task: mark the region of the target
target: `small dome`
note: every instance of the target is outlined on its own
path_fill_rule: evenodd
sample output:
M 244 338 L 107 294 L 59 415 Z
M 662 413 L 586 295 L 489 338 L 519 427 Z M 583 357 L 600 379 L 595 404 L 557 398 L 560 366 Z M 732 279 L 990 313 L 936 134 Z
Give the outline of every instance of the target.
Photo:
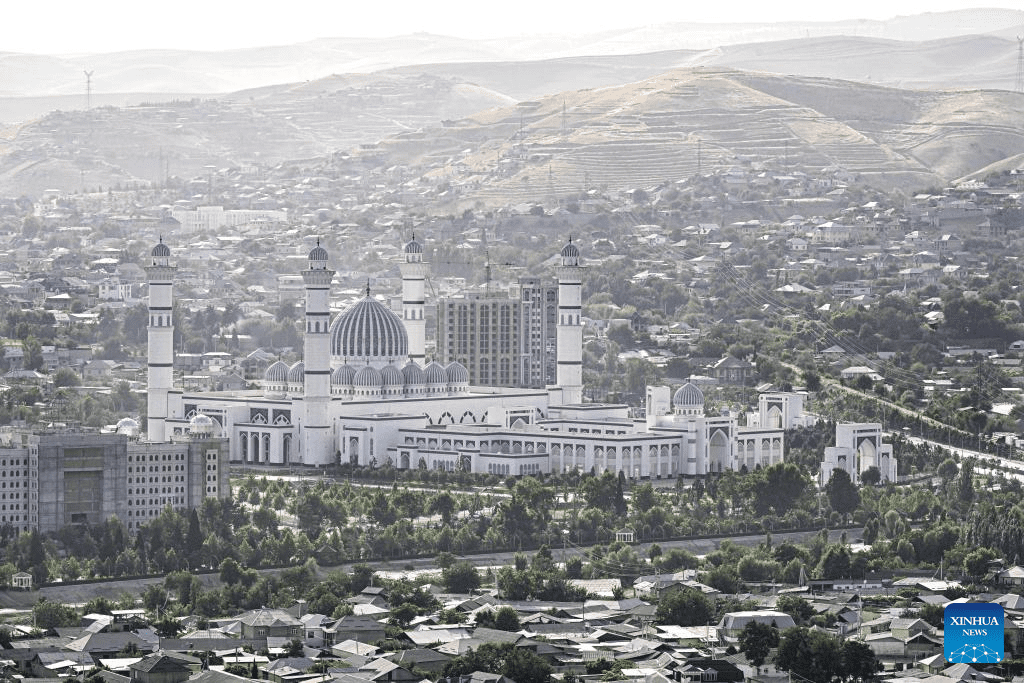
M 409 254 L 423 254 L 423 248 L 421 244 L 415 240 L 415 236 L 413 236 L 412 240 L 405 245 L 404 249 L 404 253 Z
M 129 417 L 125 417 L 118 421 L 115 428 L 115 432 L 118 434 L 125 434 L 130 437 L 134 437 L 139 435 L 140 429 L 138 422 L 134 419 Z
M 282 383 L 287 382 L 289 367 L 282 361 L 278 360 L 269 366 L 265 372 L 264 380 L 269 383 Z
M 688 382 L 676 391 L 673 398 L 673 406 L 678 407 L 703 407 L 705 402 L 704 395 L 700 388 L 693 384 Z
M 151 252 L 151 256 L 155 258 L 167 258 L 171 256 L 170 250 L 168 246 L 162 242 L 162 237 L 158 244 L 153 248 Z
M 469 380 L 469 374 L 467 369 L 460 363 L 455 360 L 447 365 L 446 370 L 447 379 L 450 384 L 468 384 Z
M 298 361 L 289 368 L 287 376 L 287 383 L 304 383 L 304 372 L 305 370 L 303 361 Z
M 365 366 L 358 371 L 355 376 L 353 382 L 354 386 L 361 387 L 380 388 L 383 384 L 383 379 L 380 372 L 371 366 Z
M 432 384 L 443 385 L 447 384 L 447 374 L 445 370 L 440 364 L 433 360 L 424 370 L 427 384 Z
M 579 248 L 570 241 L 563 248 L 561 251 L 561 258 L 570 258 L 577 259 L 580 257 L 580 253 Z
M 328 259 L 328 253 L 324 248 L 320 246 L 318 241 L 317 246 L 312 249 L 309 254 L 308 259 L 311 262 L 326 262 Z
M 409 361 L 402 369 L 405 386 L 420 385 L 426 385 L 426 376 L 423 369 L 413 361 Z
M 401 387 L 404 383 L 403 372 L 393 365 L 387 365 L 380 372 L 383 386 L 394 386 Z
M 212 418 L 204 414 L 196 414 L 191 419 L 189 423 L 189 433 L 194 436 L 212 436 L 214 429 L 214 423 Z
M 351 366 L 346 364 L 337 368 L 332 372 L 331 379 L 331 384 L 334 385 L 349 386 L 353 385 L 356 374 L 356 369 Z

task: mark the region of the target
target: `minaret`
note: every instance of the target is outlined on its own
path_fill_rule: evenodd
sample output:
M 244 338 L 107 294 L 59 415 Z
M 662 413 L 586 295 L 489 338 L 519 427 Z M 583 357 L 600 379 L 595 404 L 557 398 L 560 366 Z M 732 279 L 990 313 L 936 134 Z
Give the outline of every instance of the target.
M 328 253 L 317 241 L 317 246 L 308 254 L 309 267 L 302 272 L 305 288 L 305 323 L 303 356 L 304 372 L 303 420 L 301 442 L 302 463 L 308 465 L 326 465 L 334 463 L 334 452 L 329 414 L 331 365 L 330 360 L 330 284 L 335 272 L 327 267 Z
M 425 299 L 425 279 L 428 272 L 429 265 L 423 261 L 423 246 L 416 241 L 414 233 L 412 239 L 404 248 L 405 261 L 400 265 L 402 280 L 402 318 L 408 337 L 409 359 L 423 367 L 425 359 L 425 321 L 424 317 Z
M 582 403 L 582 357 L 583 329 L 581 321 L 582 305 L 582 277 L 584 268 L 580 264 L 580 251 L 570 240 L 561 251 L 561 264 L 556 270 L 558 281 L 558 321 L 556 333 L 557 359 L 556 384 L 562 389 L 562 405 Z
M 159 242 L 151 251 L 151 264 L 145 266 L 149 288 L 148 297 L 148 321 L 147 434 L 148 441 L 155 443 L 167 442 L 166 423 L 168 415 L 168 396 L 173 387 L 173 338 L 174 332 L 172 312 L 173 302 L 173 283 L 176 267 L 170 264 L 171 251 L 162 241 L 162 236 Z

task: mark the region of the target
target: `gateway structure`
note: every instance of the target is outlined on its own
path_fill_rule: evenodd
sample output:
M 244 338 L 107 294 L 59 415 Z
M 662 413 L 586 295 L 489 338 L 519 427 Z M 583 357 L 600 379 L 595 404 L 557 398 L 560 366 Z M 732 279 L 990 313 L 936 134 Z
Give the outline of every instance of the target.
M 173 351 L 165 324 L 170 321 L 172 267 L 164 244 L 154 249 L 150 277 L 150 387 L 147 426 L 152 436 L 188 435 L 190 421 L 199 415 L 212 419 L 217 434 L 229 440 L 231 461 L 251 464 L 324 466 L 341 463 L 402 468 L 425 468 L 516 475 L 557 472 L 571 469 L 622 472 L 629 477 L 701 476 L 710 472 L 770 465 L 782 460 L 784 426 L 773 408 L 748 423 L 765 426 L 739 427 L 735 417 L 704 417 L 703 395 L 692 384 L 680 389 L 669 407 L 667 388 L 657 390 L 646 421 L 630 420 L 626 406 L 582 403 L 582 267 L 579 247 L 570 241 L 560 252 L 558 280 L 556 383 L 541 390 L 471 385 L 463 364 L 428 361 L 425 354 L 424 282 L 429 272 L 422 245 L 414 239 L 403 248 L 401 316 L 391 311 L 366 288 L 364 298 L 332 320 L 330 313 L 332 271 L 327 251 L 318 244 L 309 254 L 307 268 L 301 273 L 305 290 L 303 358 L 291 365 L 277 361 L 267 369 L 260 390 L 186 393 L 171 386 Z

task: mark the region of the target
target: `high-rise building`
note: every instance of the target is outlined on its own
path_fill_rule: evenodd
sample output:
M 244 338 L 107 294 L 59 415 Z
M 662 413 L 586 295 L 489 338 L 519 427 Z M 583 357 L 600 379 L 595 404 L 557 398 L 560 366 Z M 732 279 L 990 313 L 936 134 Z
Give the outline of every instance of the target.
M 558 283 L 545 281 L 540 278 L 519 278 L 512 294 L 522 302 L 521 327 L 520 331 L 522 352 L 521 375 L 522 387 L 541 388 L 555 384 L 556 380 L 558 302 Z
M 437 355 L 441 365 L 457 361 L 468 370 L 470 384 L 481 386 L 522 387 L 522 302 L 505 294 L 468 294 L 461 296 L 443 298 L 438 301 Z

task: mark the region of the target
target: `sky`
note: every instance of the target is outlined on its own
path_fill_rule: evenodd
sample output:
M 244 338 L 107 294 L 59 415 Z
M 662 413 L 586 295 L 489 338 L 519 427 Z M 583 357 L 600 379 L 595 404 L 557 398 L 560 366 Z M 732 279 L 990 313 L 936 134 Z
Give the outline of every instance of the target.
M 680 0 L 644 0 L 622 3 L 569 0 L 520 0 L 504 3 L 475 0 L 393 0 L 384 3 L 362 0 L 288 0 L 271 3 L 264 0 L 176 0 L 167 4 L 132 0 L 13 0 L 5 3 L 3 24 L 0 28 L 0 51 L 46 54 L 96 53 L 148 48 L 215 50 L 296 43 L 323 37 L 378 37 L 424 32 L 468 38 L 491 38 L 537 34 L 581 34 L 616 28 L 685 21 L 710 22 L 832 21 L 854 19 L 888 19 L 894 16 L 968 8 L 996 7 L 1024 10 L 1024 0 L 862 0 L 852 3 L 811 0 L 704 2 Z

